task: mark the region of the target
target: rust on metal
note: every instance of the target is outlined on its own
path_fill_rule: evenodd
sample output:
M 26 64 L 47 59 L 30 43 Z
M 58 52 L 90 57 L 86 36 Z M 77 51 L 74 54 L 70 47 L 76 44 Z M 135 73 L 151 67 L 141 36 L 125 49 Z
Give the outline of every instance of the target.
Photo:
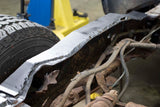
M 114 107 L 115 103 L 116 103 L 118 98 L 117 99 L 118 94 L 117 96 L 117 91 L 116 90 L 112 90 L 108 93 L 105 93 L 103 96 L 99 97 L 95 100 L 89 103 L 86 107 Z
M 107 86 L 106 79 L 105 80 L 105 75 L 109 74 L 110 73 L 116 69 L 120 64 L 120 61 L 119 60 L 115 60 L 107 69 L 101 72 L 96 74 L 96 79 L 99 85 L 103 90 L 104 92 L 108 92 L 109 90 Z
M 48 85 L 53 84 L 57 84 L 57 80 L 56 79 L 60 71 L 58 70 L 54 70 L 54 71 L 50 73 L 45 75 L 44 77 L 45 79 L 43 84 L 40 90 L 36 92 L 40 93 L 43 92 L 44 92 L 48 89 Z
M 108 92 L 109 91 L 109 87 L 106 87 L 110 84 L 109 81 L 112 80 L 110 77 L 108 79 L 109 74 L 110 74 L 116 70 L 121 64 L 119 58 L 117 58 L 111 65 L 104 70 L 103 71 L 96 74 L 96 79 L 98 83 L 98 85 L 102 88 L 104 92 Z M 142 57 L 140 58 L 145 58 L 153 53 L 151 52 L 153 51 L 142 49 L 137 49 L 137 50 L 133 52 L 134 53 L 128 55 L 125 57 L 125 61 L 128 61 L 133 58 Z M 114 78 L 113 83 L 115 80 Z
M 70 93 L 68 98 L 66 102 L 65 103 L 64 107 L 68 107 L 68 106 L 76 104 L 80 99 L 80 93 L 85 90 L 83 88 L 82 86 L 80 87 L 79 87 L 72 89 L 71 93 Z M 63 94 L 60 95 L 52 102 L 51 107 L 56 107 L 56 105 L 58 105 L 61 101 L 62 97 L 63 99 Z
M 107 87 L 108 87 L 112 86 L 116 81 L 118 79 L 112 76 L 107 76 L 105 80 L 106 80 Z

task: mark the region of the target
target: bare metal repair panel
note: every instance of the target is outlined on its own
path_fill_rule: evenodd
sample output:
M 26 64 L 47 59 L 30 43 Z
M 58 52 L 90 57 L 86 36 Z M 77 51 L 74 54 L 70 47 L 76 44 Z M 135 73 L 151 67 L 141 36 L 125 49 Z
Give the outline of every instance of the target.
M 112 14 L 112 13 L 102 17 L 97 20 L 92 22 L 85 26 L 71 33 L 65 38 L 59 42 L 51 48 L 28 60 L 24 63 L 0 85 L 0 90 L 1 92 L 9 94 L 4 98 L 11 99 L 11 98 L 13 99 L 9 101 L 10 100 L 6 100 L 12 105 L 16 105 L 24 100 L 27 94 L 28 90 L 30 86 L 34 75 L 42 66 L 47 65 L 54 65 L 63 61 L 72 56 L 76 53 L 87 43 L 92 39 L 99 35 L 113 26 L 123 21 L 129 20 L 132 19 L 138 20 L 142 20 L 145 16 L 146 15 L 134 12 L 131 14 L 126 14 L 122 15 L 118 14 Z M 13 100 L 18 101 L 16 104 L 12 104 L 12 100 Z

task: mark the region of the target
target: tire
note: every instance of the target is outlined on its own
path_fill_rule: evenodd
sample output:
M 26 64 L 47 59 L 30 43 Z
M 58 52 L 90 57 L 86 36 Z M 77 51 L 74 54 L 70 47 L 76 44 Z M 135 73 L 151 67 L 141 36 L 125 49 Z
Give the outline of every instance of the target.
M 160 0 L 101 0 L 102 2 L 103 9 L 105 14 L 110 13 L 117 13 L 124 14 L 129 12 L 133 10 L 139 10 L 149 6 L 151 6 L 160 2 Z
M 36 23 L 34 23 L 24 19 L 18 19 L 15 17 L 4 15 L 0 15 L 0 82 L 4 81 L 8 76 L 12 73 L 24 62 L 28 59 L 51 47 L 56 43 L 59 41 L 59 40 L 53 32 L 46 28 Z

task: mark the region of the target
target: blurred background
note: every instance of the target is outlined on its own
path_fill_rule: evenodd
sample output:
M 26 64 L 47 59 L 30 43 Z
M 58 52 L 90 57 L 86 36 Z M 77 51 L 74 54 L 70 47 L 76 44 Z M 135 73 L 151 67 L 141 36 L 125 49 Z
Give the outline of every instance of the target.
M 92 21 L 104 15 L 102 8 L 101 1 L 102 0 L 70 0 L 72 8 L 72 9 L 75 8 L 82 12 L 84 12 L 88 13 L 90 20 L 91 21 Z M 14 16 L 16 16 L 17 13 L 20 12 L 20 0 L 0 0 L 0 14 L 6 14 Z

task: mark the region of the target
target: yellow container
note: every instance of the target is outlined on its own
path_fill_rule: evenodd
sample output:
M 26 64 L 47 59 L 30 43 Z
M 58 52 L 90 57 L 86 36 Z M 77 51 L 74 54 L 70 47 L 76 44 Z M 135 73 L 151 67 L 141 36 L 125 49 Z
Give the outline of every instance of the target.
M 93 100 L 102 95 L 99 95 L 101 94 L 94 92 L 96 93 L 92 93 L 90 96 L 90 99 Z

